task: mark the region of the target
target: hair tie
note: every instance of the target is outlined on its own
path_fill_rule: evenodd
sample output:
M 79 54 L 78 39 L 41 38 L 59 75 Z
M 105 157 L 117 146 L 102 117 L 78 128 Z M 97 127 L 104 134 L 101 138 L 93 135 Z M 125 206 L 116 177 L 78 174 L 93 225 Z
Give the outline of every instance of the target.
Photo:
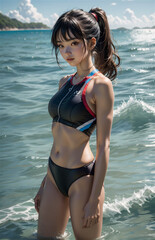
M 91 13 L 95 18 L 98 23 L 98 17 L 95 13 L 91 12 Z

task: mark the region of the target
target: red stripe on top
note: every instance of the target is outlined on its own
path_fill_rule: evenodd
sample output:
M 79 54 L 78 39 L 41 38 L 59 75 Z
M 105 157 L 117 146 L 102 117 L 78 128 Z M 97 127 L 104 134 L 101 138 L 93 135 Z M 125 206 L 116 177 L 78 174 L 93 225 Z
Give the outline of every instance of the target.
M 86 108 L 90 114 L 94 117 L 96 117 L 96 115 L 90 108 L 86 101 L 86 90 L 88 86 L 89 82 L 88 82 L 84 88 L 83 92 L 82 93 L 82 100 Z

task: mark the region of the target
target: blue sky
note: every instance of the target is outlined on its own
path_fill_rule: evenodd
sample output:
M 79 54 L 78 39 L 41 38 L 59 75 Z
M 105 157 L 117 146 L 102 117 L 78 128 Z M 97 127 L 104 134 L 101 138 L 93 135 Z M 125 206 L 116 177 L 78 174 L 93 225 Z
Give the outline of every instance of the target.
M 50 26 L 52 26 L 58 17 L 64 12 L 73 8 L 81 8 L 88 11 L 93 7 L 100 7 L 106 11 L 111 28 L 124 27 L 131 28 L 136 26 L 141 27 L 150 27 L 155 25 L 155 0 L 69 0 L 9 0 L 0 0 L 0 12 L 10 17 L 15 18 L 23 22 L 29 22 L 31 21 L 40 22 L 40 21 Z

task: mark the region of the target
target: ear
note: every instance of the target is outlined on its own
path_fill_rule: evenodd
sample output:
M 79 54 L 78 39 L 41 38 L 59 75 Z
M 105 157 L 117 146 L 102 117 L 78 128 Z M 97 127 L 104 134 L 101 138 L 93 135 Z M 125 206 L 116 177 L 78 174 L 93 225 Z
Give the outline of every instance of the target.
M 88 45 L 90 50 L 93 50 L 96 45 L 96 38 L 94 37 L 92 37 L 89 41 Z

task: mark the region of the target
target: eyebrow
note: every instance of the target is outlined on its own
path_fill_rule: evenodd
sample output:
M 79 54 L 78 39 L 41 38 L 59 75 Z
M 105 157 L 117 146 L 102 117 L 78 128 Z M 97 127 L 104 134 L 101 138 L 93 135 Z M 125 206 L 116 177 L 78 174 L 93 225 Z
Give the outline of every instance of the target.
M 76 39 L 78 38 L 71 38 L 66 40 L 65 38 L 65 41 L 68 41 L 66 42 L 71 41 Z M 61 43 L 62 42 L 64 41 L 57 40 L 57 42 Z

